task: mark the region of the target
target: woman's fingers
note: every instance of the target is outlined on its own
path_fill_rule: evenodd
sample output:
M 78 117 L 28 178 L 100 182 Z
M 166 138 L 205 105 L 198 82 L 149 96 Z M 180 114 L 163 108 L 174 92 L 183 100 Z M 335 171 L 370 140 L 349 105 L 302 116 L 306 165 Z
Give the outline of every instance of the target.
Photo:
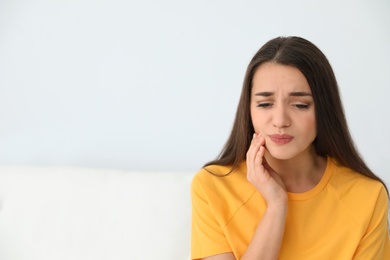
M 264 139 L 261 135 L 257 134 L 254 134 L 253 137 L 252 141 L 247 153 L 247 177 L 250 182 L 256 186 L 258 186 L 256 184 L 260 181 L 264 174 L 263 159 L 263 158 L 265 151 L 264 143 Z
M 247 153 L 247 178 L 250 183 L 260 192 L 269 205 L 272 203 L 276 204 L 286 203 L 287 198 L 287 194 L 285 190 L 285 186 L 282 180 L 278 174 L 269 166 L 264 156 L 266 151 L 264 138 L 260 134 L 255 134 L 252 141 Z
M 265 171 L 263 163 L 265 150 L 264 146 L 260 146 L 258 151 L 257 152 L 255 156 L 254 165 L 254 169 L 257 174 L 261 174 Z
M 255 153 L 257 148 L 256 148 L 258 145 L 258 137 L 256 133 L 253 136 L 250 147 L 249 148 L 247 153 L 247 157 L 249 157 L 254 158 Z
M 255 133 L 251 142 L 251 144 L 247 152 L 247 165 L 250 170 L 253 170 L 254 162 L 256 156 L 260 148 L 259 136 Z

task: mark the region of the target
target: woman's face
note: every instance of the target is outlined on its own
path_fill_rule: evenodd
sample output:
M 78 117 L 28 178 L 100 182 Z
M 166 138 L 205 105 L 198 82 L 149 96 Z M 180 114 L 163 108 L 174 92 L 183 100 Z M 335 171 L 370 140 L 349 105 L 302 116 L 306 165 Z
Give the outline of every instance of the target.
M 253 78 L 252 85 L 250 110 L 253 125 L 256 133 L 260 133 L 265 139 L 265 145 L 270 155 L 276 159 L 287 160 L 306 153 L 314 153 L 314 149 L 310 149 L 316 136 L 316 129 L 315 106 L 311 91 L 306 79 L 302 73 L 295 67 L 271 63 L 263 63 L 256 71 Z

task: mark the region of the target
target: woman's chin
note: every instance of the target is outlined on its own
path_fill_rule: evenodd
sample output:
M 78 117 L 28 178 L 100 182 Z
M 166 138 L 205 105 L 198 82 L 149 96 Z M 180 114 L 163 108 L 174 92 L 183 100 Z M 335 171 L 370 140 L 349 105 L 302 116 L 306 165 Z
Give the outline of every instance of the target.
M 287 151 L 279 149 L 275 151 L 276 150 L 271 149 L 266 151 L 265 158 L 268 160 L 288 160 L 294 158 L 296 155 L 297 154 L 289 153 Z

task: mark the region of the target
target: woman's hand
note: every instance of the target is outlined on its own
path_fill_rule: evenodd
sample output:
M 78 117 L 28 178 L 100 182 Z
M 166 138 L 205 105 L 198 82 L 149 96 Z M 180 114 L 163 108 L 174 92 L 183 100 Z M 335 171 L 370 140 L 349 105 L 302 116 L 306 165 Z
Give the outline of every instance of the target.
M 248 151 L 246 160 L 247 168 L 247 178 L 250 183 L 260 192 L 266 201 L 268 206 L 274 205 L 279 206 L 286 205 L 288 198 L 284 183 L 280 177 L 267 163 L 264 157 L 265 151 L 265 139 L 259 134 L 255 133 Z

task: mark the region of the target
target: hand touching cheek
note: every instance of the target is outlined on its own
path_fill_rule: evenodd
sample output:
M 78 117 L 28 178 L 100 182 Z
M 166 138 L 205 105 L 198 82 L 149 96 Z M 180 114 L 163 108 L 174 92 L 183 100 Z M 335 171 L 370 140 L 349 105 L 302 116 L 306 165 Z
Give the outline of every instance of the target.
M 246 162 L 247 166 L 247 178 L 250 183 L 260 192 L 266 201 L 268 205 L 277 204 L 283 204 L 283 205 L 287 203 L 287 193 L 284 185 L 282 180 L 278 174 L 268 165 L 264 157 L 265 151 L 266 151 L 264 138 L 259 134 L 255 133 L 252 140 L 251 144 L 247 152 L 247 158 Z

